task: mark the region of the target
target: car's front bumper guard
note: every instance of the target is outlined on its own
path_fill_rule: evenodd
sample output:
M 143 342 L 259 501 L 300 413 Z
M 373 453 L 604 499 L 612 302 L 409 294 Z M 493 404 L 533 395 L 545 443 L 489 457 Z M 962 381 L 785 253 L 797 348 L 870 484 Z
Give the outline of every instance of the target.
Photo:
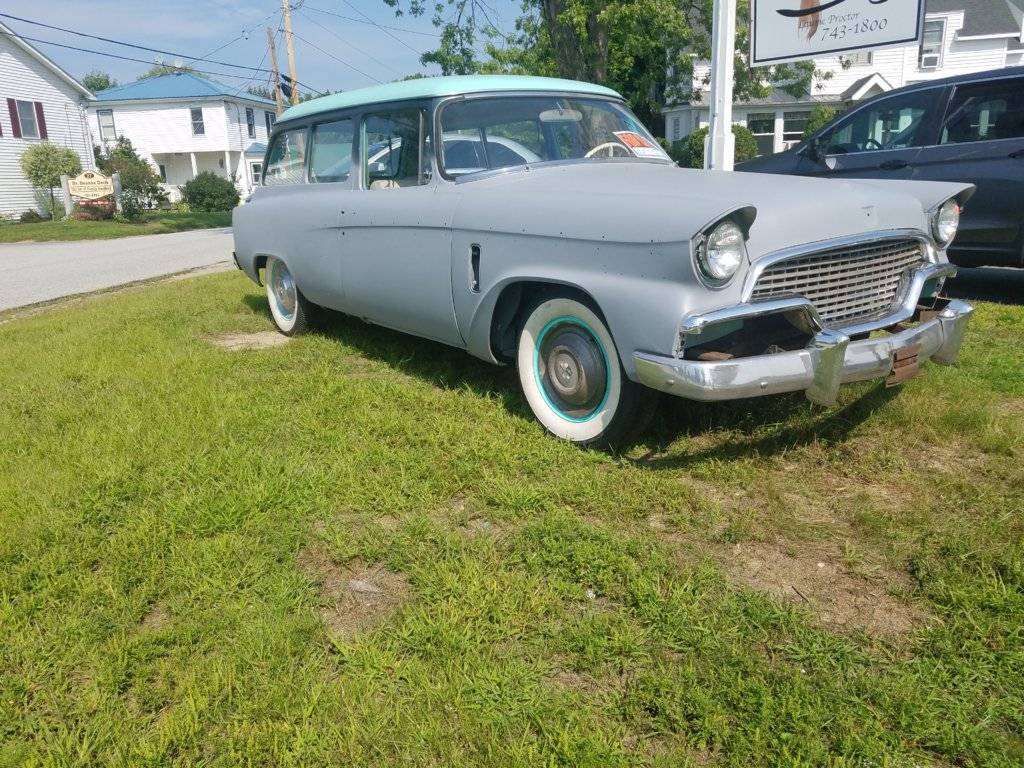
M 826 329 L 820 330 L 806 348 L 800 350 L 710 362 L 686 360 L 638 352 L 633 355 L 638 381 L 649 387 L 694 400 L 717 401 L 791 392 L 803 390 L 812 402 L 827 405 L 834 403 L 841 384 L 884 377 L 892 373 L 895 352 L 919 344 L 918 361 L 930 359 L 943 364 L 955 364 L 973 306 L 964 302 L 952 299 L 937 315 L 910 328 L 884 336 L 853 341 L 844 333 Z

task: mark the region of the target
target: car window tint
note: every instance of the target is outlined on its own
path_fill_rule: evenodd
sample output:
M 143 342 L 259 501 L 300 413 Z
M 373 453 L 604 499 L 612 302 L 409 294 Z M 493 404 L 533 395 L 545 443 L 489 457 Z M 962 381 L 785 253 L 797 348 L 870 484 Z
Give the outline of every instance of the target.
M 948 114 L 941 133 L 940 142 L 944 144 L 1018 138 L 1024 137 L 1024 79 L 1010 79 L 992 83 L 979 83 L 957 87 L 951 102 Z
M 354 129 L 352 119 L 344 119 L 328 123 L 320 124 L 314 127 L 310 155 L 310 181 L 321 183 L 346 181 L 350 177 Z
M 476 170 L 488 167 L 481 153 L 481 143 L 478 136 L 468 136 L 464 138 L 450 138 L 446 136 L 444 140 L 444 161 L 446 167 L 469 170 Z
M 916 93 L 904 94 L 868 105 L 854 112 L 819 140 L 827 154 L 841 154 L 915 147 L 927 144 L 929 140 L 926 128 L 928 115 L 937 105 L 941 89 L 928 89 Z
M 302 183 L 304 179 L 304 169 L 306 142 L 306 129 L 293 129 L 279 134 L 274 138 L 269 151 L 263 182 L 264 186 L 270 186 Z
M 364 183 L 367 189 L 376 190 L 420 185 L 429 181 L 429 161 L 424 150 L 425 117 L 423 111 L 416 109 L 403 109 L 367 116 L 363 124 L 363 144 L 365 148 L 363 156 Z

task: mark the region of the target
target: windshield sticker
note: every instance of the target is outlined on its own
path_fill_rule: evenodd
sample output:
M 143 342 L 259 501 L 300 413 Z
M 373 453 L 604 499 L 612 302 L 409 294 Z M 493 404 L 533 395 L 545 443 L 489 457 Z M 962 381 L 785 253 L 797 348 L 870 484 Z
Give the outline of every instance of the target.
M 618 131 L 613 133 L 624 145 L 632 151 L 635 156 L 640 157 L 663 159 L 665 155 L 662 150 L 640 134 L 632 131 Z

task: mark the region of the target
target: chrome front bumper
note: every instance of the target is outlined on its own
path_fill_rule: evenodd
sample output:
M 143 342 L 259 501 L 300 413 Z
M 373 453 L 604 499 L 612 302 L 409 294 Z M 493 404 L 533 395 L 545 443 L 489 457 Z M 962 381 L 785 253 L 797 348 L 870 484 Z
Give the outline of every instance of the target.
M 942 364 L 955 364 L 973 306 L 961 301 L 951 300 L 935 317 L 908 329 L 884 336 L 853 341 L 843 333 L 825 329 L 819 331 L 808 346 L 800 350 L 710 362 L 686 360 L 637 352 L 633 356 L 638 381 L 651 388 L 694 400 L 715 401 L 801 391 L 813 402 L 828 405 L 836 401 L 840 384 L 885 377 L 893 370 L 894 356 L 897 351 L 919 344 L 918 361 L 930 359 Z

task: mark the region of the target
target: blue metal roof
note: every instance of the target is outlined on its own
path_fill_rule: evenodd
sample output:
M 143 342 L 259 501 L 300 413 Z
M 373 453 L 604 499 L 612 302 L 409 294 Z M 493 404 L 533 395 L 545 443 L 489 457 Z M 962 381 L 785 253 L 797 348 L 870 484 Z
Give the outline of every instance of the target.
M 307 101 L 289 108 L 282 113 L 279 120 L 284 121 L 322 112 L 367 104 L 422 98 L 430 98 L 472 93 L 503 91 L 541 91 L 568 92 L 622 98 L 616 91 L 599 85 L 578 81 L 542 77 L 497 75 L 463 75 L 412 79 L 338 93 Z
M 248 93 L 243 88 L 231 87 L 189 72 L 179 72 L 156 76 L 103 90 L 95 94 L 97 101 L 147 100 L 176 99 L 210 97 L 225 97 L 238 98 L 273 105 L 272 101 Z

